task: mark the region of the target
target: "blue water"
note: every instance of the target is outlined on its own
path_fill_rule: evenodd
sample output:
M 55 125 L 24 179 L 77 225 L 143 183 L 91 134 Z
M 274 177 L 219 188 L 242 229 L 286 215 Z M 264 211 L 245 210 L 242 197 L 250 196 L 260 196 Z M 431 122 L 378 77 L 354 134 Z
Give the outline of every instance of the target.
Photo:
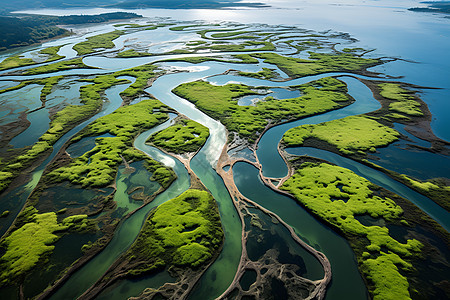
M 240 21 L 245 23 L 258 22 L 278 24 L 298 24 L 302 27 L 324 30 L 331 28 L 351 33 L 360 40 L 357 45 L 370 48 L 377 47 L 377 51 L 369 55 L 378 56 L 382 55 L 395 56 L 417 61 L 417 64 L 399 61 L 372 69 L 392 75 L 404 75 L 403 81 L 423 85 L 444 88 L 439 90 L 424 90 L 421 95 L 433 114 L 432 128 L 439 137 L 450 141 L 450 120 L 447 116 L 450 108 L 450 58 L 447 53 L 450 48 L 450 20 L 428 14 L 421 14 L 404 11 L 407 7 L 416 5 L 418 1 L 373 1 L 361 3 L 355 0 L 345 0 L 339 5 L 320 0 L 308 2 L 290 1 L 273 3 L 288 9 L 244 10 L 144 10 L 138 12 L 148 16 L 172 16 L 178 19 L 195 19 Z M 208 140 L 211 145 L 203 155 L 193 161 L 193 167 L 210 189 L 218 189 L 221 193 L 215 192 L 223 215 L 223 206 L 230 207 L 229 199 L 221 181 L 211 169 L 211 165 L 216 159 L 225 135 L 223 129 L 212 121 L 203 119 L 209 126 L 218 132 Z M 326 235 L 308 233 L 308 224 L 300 225 L 301 221 L 310 220 L 306 217 L 300 221 L 296 209 L 292 209 L 284 221 L 294 224 L 297 231 L 318 249 L 323 248 L 333 261 L 333 268 L 348 269 L 349 274 L 357 269 L 339 259 L 342 251 L 352 251 L 340 241 L 335 244 L 336 251 L 325 250 L 333 243 Z M 284 177 L 287 169 L 273 146 L 278 142 L 284 132 L 293 123 L 272 128 L 260 142 L 260 148 L 267 144 L 272 144 L 272 148 L 266 151 L 258 150 L 265 176 Z M 359 101 L 353 105 L 335 112 L 315 117 L 307 123 L 328 121 L 335 118 L 340 118 L 348 114 L 359 114 L 379 108 L 366 87 L 359 82 L 349 84 L 350 93 Z M 159 58 L 114 59 L 92 56 L 83 60 L 89 65 L 102 67 L 106 70 L 87 70 L 65 71 L 53 74 L 78 75 L 100 73 L 153 61 Z M 202 279 L 197 297 L 203 293 L 217 294 L 218 288 L 210 289 L 208 283 L 215 281 L 214 286 L 218 286 L 224 266 L 234 268 L 238 259 L 235 255 L 238 251 L 233 251 L 234 255 L 223 260 L 224 252 L 219 256 L 223 268 L 210 269 Z M 365 292 L 360 290 L 361 285 L 351 280 L 345 274 L 334 279 L 332 284 L 346 286 L 344 281 L 348 280 L 356 286 L 336 295 L 332 287 L 327 299 L 349 299 L 351 293 L 355 299 L 366 298 Z M 184 74 L 187 81 L 195 80 L 208 75 L 218 74 L 228 69 L 231 64 L 206 63 L 197 65 L 211 69 L 200 74 Z M 59 52 L 70 57 L 76 56 L 71 47 L 75 42 L 81 41 L 85 37 L 69 37 L 60 41 L 73 43 L 62 48 Z M 281 84 L 267 81 L 255 80 L 253 85 L 278 86 L 300 84 L 301 80 Z M 424 177 L 434 176 L 431 171 L 422 171 L 427 158 L 415 165 L 411 164 L 411 174 L 419 168 Z M 149 31 L 147 44 L 158 42 L 166 38 L 157 31 Z M 98 260 L 92 265 L 105 268 L 116 253 L 106 252 L 105 261 Z M 89 35 L 110 31 L 114 28 L 109 25 L 95 25 L 95 31 Z M 124 222 L 125 228 L 119 235 L 129 234 L 126 228 L 139 227 L 139 221 L 134 221 L 133 225 Z M 4 76 L 5 79 L 18 79 L 47 77 L 43 74 L 38 76 Z M 380 151 L 380 165 L 389 155 L 389 147 Z M 260 70 L 261 66 L 238 66 L 248 72 Z M 242 81 L 242 77 L 223 77 L 223 84 L 231 80 Z M 54 154 L 69 136 L 76 133 L 71 131 L 55 148 Z M 178 34 L 171 32 L 170 41 L 181 43 L 187 39 L 171 39 Z M 126 45 L 125 38 L 117 41 L 117 48 Z M 170 45 L 156 45 L 151 49 L 167 49 Z M 268 205 L 279 204 L 274 210 L 283 208 L 280 204 L 267 199 Z M 258 177 L 251 169 L 242 171 L 253 175 L 251 181 Z M 188 105 L 184 101 L 185 106 L 180 106 L 181 112 L 189 111 Z M 170 91 L 166 89 L 161 99 L 169 97 Z M 64 286 L 76 286 L 78 281 L 71 281 Z M 220 75 L 209 79 L 212 82 L 221 80 Z M 194 113 L 190 115 L 201 121 L 203 117 Z M 171 84 L 165 85 L 163 79 L 159 88 L 167 88 Z M 18 200 L 13 192 L 8 199 Z M 296 122 L 295 126 L 301 125 L 307 119 Z M 445 174 L 445 169 L 441 168 L 438 173 Z M 175 106 L 184 100 L 173 101 Z M 167 76 L 169 81 L 178 76 Z M 178 66 L 191 66 L 181 62 Z M 125 243 L 118 248 L 126 249 Z M 274 68 L 265 63 L 264 67 Z M 248 184 L 241 189 L 252 187 Z M 84 122 L 78 130 L 88 123 Z M 415 153 L 410 159 L 418 157 Z M 17 201 L 22 203 L 26 197 Z M 83 13 L 90 13 L 87 8 Z M 371 174 L 370 170 L 363 175 Z M 77 279 L 84 281 L 82 276 Z
M 316 124 L 342 118 L 347 116 L 365 113 L 376 110 L 382 106 L 375 100 L 370 89 L 358 80 L 351 77 L 338 77 L 347 84 L 348 92 L 353 98 L 358 100 L 350 105 L 341 109 L 318 115 L 306 118 L 274 127 L 268 130 L 261 139 L 258 144 L 257 154 L 262 165 L 263 174 L 268 177 L 280 178 L 286 176 L 288 170 L 286 165 L 274 145 L 278 144 L 285 132 L 291 128 L 307 124 Z
M 390 177 L 383 173 L 349 159 L 328 151 L 307 147 L 298 147 L 294 148 L 288 148 L 286 149 L 288 153 L 298 155 L 306 155 L 326 160 L 337 165 L 351 170 L 357 174 L 367 179 L 373 183 L 385 188 L 409 200 L 424 211 L 440 224 L 448 231 L 450 231 L 450 213 L 426 197 L 414 191 L 402 184 L 390 178 Z

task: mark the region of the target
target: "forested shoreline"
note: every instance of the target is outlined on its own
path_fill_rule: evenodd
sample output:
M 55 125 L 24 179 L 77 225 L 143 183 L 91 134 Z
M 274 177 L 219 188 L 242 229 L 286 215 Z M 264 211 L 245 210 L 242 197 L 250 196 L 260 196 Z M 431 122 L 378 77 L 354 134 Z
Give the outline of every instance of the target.
M 0 51 L 18 47 L 26 46 L 41 42 L 44 40 L 71 33 L 57 25 L 64 25 L 106 22 L 112 20 L 119 20 L 143 17 L 134 13 L 116 12 L 114 13 L 108 13 L 97 15 L 79 15 L 57 16 L 31 15 L 23 15 L 19 17 L 11 16 L 0 16 Z

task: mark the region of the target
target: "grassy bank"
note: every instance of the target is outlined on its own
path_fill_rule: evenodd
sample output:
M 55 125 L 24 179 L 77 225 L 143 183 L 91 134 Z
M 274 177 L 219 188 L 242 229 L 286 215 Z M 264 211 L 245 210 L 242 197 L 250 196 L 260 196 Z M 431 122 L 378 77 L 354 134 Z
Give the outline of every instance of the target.
M 303 205 L 322 220 L 344 234 L 351 242 L 352 247 L 357 255 L 359 266 L 368 283 L 373 299 L 410 299 L 408 280 L 404 274 L 412 272 L 414 268 L 410 259 L 420 255 L 422 243 L 415 239 L 408 239 L 404 244 L 391 237 L 388 228 L 381 226 L 366 226 L 357 220 L 356 216 L 367 215 L 373 218 L 381 218 L 388 222 L 399 224 L 409 224 L 402 218 L 403 210 L 390 198 L 377 196 L 374 190 L 378 189 L 365 179 L 344 168 L 327 164 L 304 163 L 299 167 L 294 175 L 284 183 L 281 189 L 289 192 Z
M 159 206 L 147 219 L 136 241 L 126 253 L 125 256 L 133 266 L 134 261 L 142 261 L 139 265 L 127 272 L 131 275 L 137 275 L 167 266 L 176 266 L 192 268 L 196 268 L 210 260 L 222 244 L 223 236 L 218 209 L 213 197 L 208 192 L 190 189 L 179 196 Z
M 77 51 L 77 55 L 84 55 L 92 53 L 99 49 L 110 49 L 114 47 L 114 43 L 112 41 L 125 33 L 120 30 L 116 30 L 111 32 L 90 37 L 88 37 L 86 41 L 81 42 L 73 46 L 73 50 Z
M 174 173 L 163 165 L 149 158 L 144 154 L 133 147 L 132 143 L 135 137 L 141 132 L 162 123 L 168 119 L 167 113 L 168 108 L 157 100 L 145 100 L 136 104 L 122 107 L 111 114 L 100 118 L 93 122 L 73 140 L 76 141 L 87 136 L 97 136 L 109 133 L 115 137 L 104 137 L 96 139 L 94 149 L 77 158 L 72 160 L 70 164 L 52 171 L 49 175 L 52 181 L 59 182 L 67 180 L 74 184 L 79 184 L 85 187 L 99 187 L 107 185 L 114 181 L 118 166 L 123 162 L 122 158 L 135 161 L 146 160 L 146 166 L 153 174 L 152 180 L 156 181 L 166 188 L 172 182 L 175 177 Z
M 328 77 L 295 87 L 301 91 L 303 95 L 297 98 L 279 100 L 268 97 L 263 101 L 257 102 L 255 106 L 239 106 L 237 103 L 237 98 L 247 95 L 258 94 L 248 86 L 237 84 L 228 84 L 224 86 L 216 86 L 203 81 L 199 81 L 182 84 L 172 91 L 179 96 L 184 98 L 195 104 L 199 109 L 213 118 L 221 121 L 227 128 L 229 132 L 236 132 L 242 137 L 251 142 L 255 141 L 269 123 L 267 122 L 278 123 L 283 121 L 296 119 L 327 111 L 341 107 L 350 101 L 345 84 L 337 79 Z
M 187 119 L 180 119 L 177 123 L 150 136 L 147 141 L 158 147 L 170 152 L 178 154 L 188 152 L 196 152 L 205 144 L 207 139 L 209 136 L 209 129 L 206 127 L 194 121 Z
M 395 130 L 379 123 L 371 118 L 364 116 L 352 116 L 344 118 L 322 123 L 314 125 L 304 125 L 290 129 L 283 136 L 282 140 L 285 145 L 289 147 L 301 146 L 308 139 L 317 139 L 325 142 L 335 147 L 343 154 L 353 154 L 358 153 L 364 155 L 367 151 L 375 152 L 377 147 L 385 146 L 397 140 L 400 134 Z

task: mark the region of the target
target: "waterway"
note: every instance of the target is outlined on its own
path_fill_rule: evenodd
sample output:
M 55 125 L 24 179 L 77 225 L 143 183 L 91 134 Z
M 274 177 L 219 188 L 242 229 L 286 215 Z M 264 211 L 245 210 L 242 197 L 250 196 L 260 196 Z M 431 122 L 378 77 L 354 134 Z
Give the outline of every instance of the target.
M 396 56 L 422 62 L 418 65 L 401 61 L 377 67 L 372 69 L 391 75 L 404 75 L 402 81 L 444 89 L 425 91 L 422 96 L 429 106 L 434 116 L 432 128 L 442 138 L 450 140 L 450 124 L 445 112 L 450 108 L 443 100 L 450 95 L 450 60 L 443 51 L 433 46 L 433 42 L 439 40 L 441 47 L 449 49 L 450 41 L 446 20 L 404 11 L 405 1 L 393 4 L 383 1 L 374 5 L 373 15 L 369 15 L 365 5 L 349 8 L 353 12 L 359 12 L 368 19 L 357 19 L 362 24 L 367 24 L 371 19 L 377 22 L 366 27 L 355 25 L 341 16 L 332 16 L 331 11 L 343 12 L 339 6 L 327 6 L 322 12 L 321 22 L 317 22 L 318 6 L 308 2 L 303 9 L 292 9 L 293 2 L 272 1 L 283 8 L 265 10 L 224 10 L 220 12 L 207 10 L 146 10 L 137 12 L 150 17 L 169 16 L 182 20 L 198 19 L 289 24 L 303 23 L 303 27 L 321 30 L 331 28 L 350 32 L 361 40 L 355 45 L 380 48 L 370 55 L 378 56 L 383 55 Z M 275 67 L 261 62 L 257 65 L 248 65 L 212 62 L 194 65 L 183 63 L 163 63 L 164 68 L 177 68 L 183 72 L 160 77 L 147 91 L 166 104 L 209 128 L 211 135 L 204 147 L 192 161 L 191 167 L 217 200 L 226 237 L 224 248 L 219 257 L 203 276 L 190 299 L 211 299 L 221 294 L 232 280 L 238 264 L 241 248 L 240 242 L 241 224 L 225 186 L 213 168 L 226 140 L 226 131 L 222 125 L 199 111 L 190 103 L 169 92 L 180 83 L 201 79 L 220 85 L 229 82 L 240 82 L 254 86 L 268 86 L 274 88 L 296 85 L 327 76 L 337 76 L 348 84 L 349 92 L 357 101 L 346 108 L 271 128 L 261 139 L 257 153 L 265 176 L 280 177 L 286 175 L 287 169 L 277 151 L 276 145 L 285 131 L 290 128 L 304 124 L 313 124 L 372 111 L 380 107 L 368 88 L 358 80 L 343 73 L 330 73 L 280 83 L 264 80 L 228 75 L 209 76 L 220 74 L 231 68 L 251 73 L 259 71 L 264 67 Z M 367 299 L 367 292 L 357 268 L 354 255 L 346 241 L 312 217 L 292 200 L 270 190 L 259 181 L 256 168 L 241 162 L 234 167 L 235 179 L 239 189 L 245 195 L 278 214 L 295 229 L 299 236 L 317 249 L 324 252 L 331 261 L 334 277 L 326 299 Z M 154 158 L 174 168 L 178 178 L 170 188 L 160 195 L 149 205 L 121 223 L 111 243 L 97 256 L 78 271 L 54 294 L 53 299 L 70 299 L 79 295 L 98 279 L 116 258 L 132 244 L 150 210 L 160 204 L 178 195 L 189 187 L 189 177 L 180 162 L 145 144 L 146 138 L 162 126 L 141 134 L 135 141 L 135 146 Z M 14 211 L 6 218 L 0 219 L 5 231 L 17 213 L 17 202 L 22 204 L 37 183 L 44 168 L 68 139 L 94 119 L 113 111 L 122 103 L 119 94 L 127 85 L 110 88 L 106 93 L 110 102 L 101 113 L 73 129 L 55 144 L 53 153 L 33 174 L 33 181 L 2 197 L 0 212 L 7 209 Z M 391 189 L 414 202 L 436 219 L 448 230 L 448 217 L 431 204 L 389 178 L 382 178 L 371 169 L 328 152 L 302 148 L 297 153 L 320 157 L 350 169 L 376 183 Z M 128 68 L 157 60 L 166 57 L 150 57 L 125 59 L 91 56 L 84 59 L 85 64 L 105 69 L 66 71 L 58 72 L 51 75 L 96 74 Z M 156 286 L 170 278 L 164 273 L 137 281 L 123 281 L 100 297 L 119 299 L 139 294 L 143 287 Z M 89 36 L 110 31 L 113 27 L 109 24 L 78 28 L 80 36 L 65 38 L 59 42 L 66 45 L 59 52 L 69 58 L 76 56 L 71 46 Z M 149 32 L 153 50 L 167 50 L 168 44 L 161 43 L 166 39 L 172 43 L 181 43 L 193 38 L 193 34 L 187 35 L 163 29 Z M 420 25 L 421 29 L 412 40 L 413 31 L 405 26 L 396 29 L 393 38 L 394 17 L 398 17 L 396 23 L 404 21 L 415 29 Z M 45 77 L 45 74 L 36 76 L 1 76 L 5 80 Z M 25 134 L 11 143 L 15 146 L 25 145 Z M 372 29 L 387 19 L 391 20 L 391 24 Z M 115 45 L 121 48 L 126 42 L 126 38 L 121 38 Z M 418 38 L 423 38 L 424 43 L 411 45 Z M 130 34 L 134 38 L 141 38 L 142 34 Z M 314 16 L 307 16 L 307 12 L 315 12 Z M 272 19 L 266 18 L 268 12 L 272 14 Z M 344 5 L 356 4 L 349 0 Z M 18 201 L 16 193 L 22 193 Z M 380 153 L 381 159 L 388 156 Z M 392 39 L 382 38 L 384 34 Z M 88 10 L 84 13 L 99 12 Z M 54 41 L 47 45 L 59 44 Z M 278 69 L 282 77 L 287 77 Z M 116 181 L 121 180 L 120 173 Z

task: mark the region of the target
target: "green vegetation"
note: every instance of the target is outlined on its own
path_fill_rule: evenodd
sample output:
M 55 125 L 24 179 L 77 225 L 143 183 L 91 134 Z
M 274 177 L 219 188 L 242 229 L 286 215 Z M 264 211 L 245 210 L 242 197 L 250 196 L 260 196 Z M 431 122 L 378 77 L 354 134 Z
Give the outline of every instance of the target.
M 364 116 L 351 116 L 344 118 L 322 123 L 315 125 L 304 125 L 290 129 L 284 135 L 282 141 L 288 146 L 301 146 L 307 138 L 311 138 L 324 141 L 331 145 L 335 146 L 339 151 L 345 154 L 353 154 L 356 152 L 363 154 L 368 151 L 375 152 L 376 147 L 385 146 L 398 139 L 400 134 L 395 130 L 381 124 L 374 120 Z
M 132 143 L 135 137 L 142 131 L 153 127 L 163 122 L 168 119 L 167 113 L 168 108 L 157 100 L 145 100 L 136 104 L 128 106 L 121 107 L 111 114 L 101 117 L 91 124 L 72 141 L 76 141 L 86 136 L 96 136 L 108 133 L 115 137 L 104 137 L 96 139 L 96 146 L 90 151 L 75 159 L 67 166 L 62 167 L 53 171 L 49 175 L 50 179 L 56 182 L 67 180 L 74 184 L 80 184 L 84 187 L 99 187 L 108 185 L 114 180 L 118 167 L 122 162 L 122 157 L 128 160 L 146 160 L 146 166 L 153 174 L 152 180 L 159 182 L 161 186 L 166 187 L 173 181 L 175 177 L 174 173 L 161 164 L 149 158 L 141 152 L 133 148 Z
M 102 48 L 109 49 L 114 47 L 114 43 L 112 41 L 121 36 L 125 32 L 118 30 L 116 30 L 111 32 L 90 37 L 88 37 L 86 41 L 77 44 L 73 46 L 73 50 L 77 51 L 78 55 L 83 55 L 92 53 L 96 51 L 96 49 L 100 49 Z
M 388 222 L 405 223 L 401 218 L 403 211 L 393 200 L 386 197 L 379 197 L 372 191 L 378 187 L 373 186 L 370 182 L 347 169 L 327 164 L 303 163 L 293 176 L 282 185 L 281 189 L 289 192 L 303 205 L 314 214 L 344 234 L 350 241 L 357 255 L 359 265 L 364 275 L 369 280 L 369 289 L 374 299 L 409 299 L 408 282 L 401 272 L 413 271 L 413 267 L 408 259 L 420 255 L 422 245 L 417 239 L 410 239 L 404 244 L 399 242 L 390 236 L 388 228 L 377 226 L 364 226 L 355 217 L 359 215 L 368 215 L 374 218 L 382 218 Z
M 112 75 L 100 75 L 92 79 L 85 79 L 84 81 L 93 83 L 80 87 L 80 94 L 82 105 L 70 105 L 53 115 L 51 120 L 50 127 L 39 139 L 32 147 L 11 161 L 0 170 L 0 174 L 4 174 L 5 179 L 0 186 L 2 189 L 6 188 L 14 177 L 22 170 L 27 167 L 35 160 L 41 156 L 47 151 L 50 150 L 55 142 L 75 125 L 96 113 L 102 107 L 102 95 L 105 90 L 115 85 L 130 82 L 126 80 L 118 80 Z M 50 82 L 56 78 L 51 77 L 43 80 Z
M 205 191 L 190 189 L 179 196 L 161 205 L 151 213 L 144 225 L 142 230 L 135 242 L 127 252 L 126 257 L 130 260 L 130 264 L 136 261 L 141 262 L 133 269 L 127 272 L 131 275 L 136 275 L 162 268 L 166 266 L 175 266 L 196 268 L 209 261 L 219 249 L 223 241 L 223 232 L 217 207 L 213 197 Z
M 156 66 L 149 64 L 144 65 L 129 69 L 116 72 L 114 75 L 115 77 L 124 76 L 130 76 L 136 78 L 135 82 L 130 85 L 127 89 L 120 93 L 121 97 L 126 97 L 132 99 L 140 95 L 140 94 L 148 85 L 148 80 L 156 76 L 154 72 Z
M 51 93 L 53 86 L 54 86 L 64 77 L 62 76 L 52 76 L 54 77 L 50 77 L 41 79 L 35 79 L 23 81 L 21 81 L 18 85 L 1 90 L 0 89 L 0 94 L 3 93 L 11 91 L 20 89 L 28 85 L 33 84 L 43 85 L 44 86 L 42 90 L 41 91 L 40 99 L 44 102 L 45 101 L 47 96 Z
M 6 188 L 14 177 L 22 170 L 38 158 L 45 152 L 51 149 L 53 145 L 61 136 L 67 132 L 75 125 L 96 113 L 102 107 L 102 95 L 106 89 L 119 84 L 129 83 L 128 80 L 118 79 L 115 77 L 126 76 L 136 77 L 136 81 L 120 94 L 121 96 L 133 98 L 137 96 L 147 85 L 148 80 L 156 75 L 152 72 L 156 67 L 153 65 L 144 65 L 138 67 L 126 70 L 120 71 L 110 75 L 100 75 L 92 79 L 83 79 L 83 81 L 93 83 L 81 87 L 80 90 L 81 103 L 84 105 L 70 105 L 66 107 L 52 116 L 49 130 L 40 137 L 37 143 L 13 160 L 7 165 L 2 166 L 0 170 L 0 175 L 3 175 L 0 187 L 0 191 Z M 38 79 L 22 82 L 17 86 L 6 89 L 0 92 L 8 91 L 19 88 L 32 83 L 45 85 L 41 92 L 41 100 L 44 101 L 46 96 L 50 93 L 53 86 L 63 77 L 58 76 L 41 79 Z M 159 168 L 149 167 L 152 172 L 156 172 L 152 175 L 163 187 L 171 183 L 173 179 L 173 174 L 164 168 Z M 138 152 L 133 154 L 142 157 L 142 153 Z M 149 166 L 153 165 L 154 161 L 149 161 Z M 108 173 L 106 177 L 110 176 L 113 173 Z
M 38 52 L 41 54 L 47 55 L 48 56 L 45 62 L 49 62 L 64 58 L 65 57 L 57 54 L 57 53 L 60 49 L 60 48 L 64 46 L 65 45 L 61 45 L 59 46 L 55 46 L 46 48 Z
M 118 53 L 117 56 L 117 57 L 122 58 L 139 57 L 141 57 L 152 56 L 153 54 L 145 52 L 139 52 L 133 49 L 129 49 Z
M 420 108 L 421 104 L 415 100 L 414 92 L 406 89 L 402 88 L 400 84 L 394 83 L 383 83 L 378 85 L 380 89 L 380 95 L 390 100 L 394 100 L 395 102 L 390 103 L 389 108 L 392 111 L 410 116 L 423 116 L 423 112 Z
M 239 54 L 231 56 L 234 58 L 238 60 L 231 60 L 210 56 L 184 57 L 162 60 L 165 61 L 180 61 L 195 64 L 201 63 L 209 61 L 227 62 L 230 63 L 238 63 L 253 64 L 258 63 L 258 60 L 252 57 L 248 54 Z
M 262 71 L 256 72 L 239 72 L 238 75 L 243 76 L 256 78 L 261 79 L 272 79 L 277 77 L 278 75 L 278 73 L 273 70 L 275 69 L 263 68 Z
M 240 60 L 238 61 L 231 61 L 229 62 L 237 63 L 254 64 L 258 63 L 259 61 L 253 57 L 249 54 L 236 54 L 238 55 L 233 55 L 233 58 Z
M 20 55 L 16 55 L 14 56 L 7 57 L 7 58 L 0 62 L 0 71 L 3 70 L 15 68 L 25 66 L 37 64 L 33 59 L 29 58 L 24 58 Z M 57 53 L 62 46 L 63 45 L 59 46 L 55 46 L 44 49 L 40 51 L 39 50 L 39 54 L 43 54 L 48 56 L 45 62 L 49 62 L 57 60 L 63 58 L 64 56 L 57 55 Z
M 175 61 L 186 62 L 194 64 L 203 63 L 203 62 L 212 61 L 224 62 L 225 60 L 218 58 L 214 57 L 210 57 L 206 56 L 205 57 L 201 56 L 194 56 L 190 57 L 183 57 L 171 59 L 166 59 L 162 61 Z
M 68 31 L 66 30 L 44 21 L 38 17 L 29 17 L 31 16 L 16 18 L 17 17 L 0 16 L 0 51 L 3 51 L 7 49 L 31 45 L 42 41 L 48 39 L 68 33 Z
M 14 231 L 2 241 L 1 247 L 5 249 L 5 253 L 0 259 L 0 286 L 2 286 L 14 284 L 17 279 L 21 279 L 34 267 L 40 262 L 45 261 L 46 257 L 52 252 L 54 248 L 53 244 L 59 239 L 63 231 L 72 230 L 84 230 L 93 225 L 87 219 L 87 215 L 79 215 L 71 216 L 58 223 L 56 213 L 52 212 L 39 214 L 35 208 L 30 206 L 25 209 L 19 217 L 26 219 L 26 223 L 22 226 Z
M 206 127 L 194 121 L 186 119 L 181 119 L 176 124 L 158 132 L 149 137 L 148 142 L 152 143 L 156 146 L 161 148 L 169 152 L 177 153 L 194 152 L 198 151 L 205 143 L 209 135 L 209 129 Z
M 199 24 L 195 24 L 193 25 L 188 25 L 180 26 L 170 27 L 169 30 L 174 31 L 182 31 L 186 29 L 189 29 L 197 27 L 203 26 L 205 25 Z
M 269 42 L 259 41 L 246 41 L 238 44 L 219 44 L 204 46 L 200 46 L 194 49 L 197 50 L 201 50 L 208 49 L 217 51 L 228 52 L 238 52 L 261 51 L 273 51 L 277 48 L 273 44 Z M 259 48 L 253 48 L 256 46 L 260 46 Z
M 11 181 L 14 177 L 14 174 L 11 172 L 4 171 L 0 171 L 0 191 L 2 191 L 7 188 Z
M 445 209 L 450 212 L 450 203 L 448 199 L 450 199 L 450 186 L 446 183 L 444 179 L 436 178 L 425 182 L 413 179 L 407 175 L 401 174 L 400 178 L 404 183 L 420 193 L 423 194 L 431 199 L 439 205 Z
M 244 29 L 241 27 L 239 28 L 229 28 L 211 29 L 205 29 L 195 32 L 198 34 L 204 39 L 211 39 L 211 38 L 206 37 L 207 33 L 215 32 L 227 34 L 231 34 L 233 32 Z M 215 25 L 218 26 L 220 26 L 220 24 Z
M 270 97 L 262 101 L 257 102 L 255 106 L 238 106 L 236 98 L 251 94 L 257 94 L 247 86 L 238 84 L 230 84 L 223 86 L 215 86 L 203 81 L 199 81 L 181 84 L 172 91 L 179 96 L 184 98 L 195 104 L 200 110 L 212 117 L 221 121 L 227 128 L 231 132 L 236 132 L 242 137 L 247 139 L 251 142 L 255 141 L 258 134 L 260 134 L 268 124 L 268 120 L 277 123 L 287 120 L 291 120 L 300 118 L 334 109 L 343 106 L 346 102 L 350 100 L 347 94 L 346 84 L 332 77 L 328 77 L 296 87 L 304 94 L 301 97 L 289 99 L 276 100 Z
M 2 61 L 0 63 L 0 70 L 4 70 L 18 67 L 36 64 L 36 62 L 30 58 L 23 58 L 19 55 L 14 55 L 16 56 L 11 56 L 6 58 Z
M 41 74 L 61 71 L 75 69 L 79 68 L 92 69 L 93 67 L 88 66 L 83 63 L 82 58 L 75 58 L 69 60 L 57 62 L 52 64 L 40 66 L 27 70 L 22 74 L 25 75 L 36 75 Z
M 381 61 L 376 59 L 368 59 L 359 57 L 351 53 L 339 53 L 333 54 L 308 52 L 310 55 L 309 60 L 283 56 L 275 53 L 261 53 L 251 54 L 251 56 L 264 59 L 264 62 L 277 65 L 279 68 L 291 77 L 300 77 L 314 75 L 329 72 L 343 71 L 354 72 L 362 71 L 369 67 L 371 67 L 381 63 Z
M 255 31 L 233 31 L 231 32 L 225 32 L 215 33 L 210 36 L 213 38 L 226 38 L 233 37 L 239 35 L 250 33 L 252 33 Z

